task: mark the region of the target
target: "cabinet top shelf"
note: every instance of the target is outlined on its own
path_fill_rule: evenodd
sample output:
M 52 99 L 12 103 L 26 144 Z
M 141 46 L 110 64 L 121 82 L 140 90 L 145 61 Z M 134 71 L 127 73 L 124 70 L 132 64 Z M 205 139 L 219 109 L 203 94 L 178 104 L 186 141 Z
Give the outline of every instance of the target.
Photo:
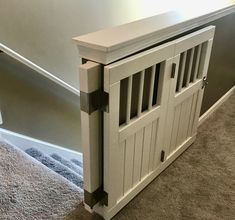
M 108 64 L 145 48 L 161 42 L 182 33 L 198 27 L 212 21 L 232 13 L 235 12 L 235 1 L 224 1 L 221 5 L 207 9 L 195 11 L 183 10 L 172 11 L 122 25 L 106 29 L 73 38 L 78 46 L 80 56 L 84 58 L 105 64 Z

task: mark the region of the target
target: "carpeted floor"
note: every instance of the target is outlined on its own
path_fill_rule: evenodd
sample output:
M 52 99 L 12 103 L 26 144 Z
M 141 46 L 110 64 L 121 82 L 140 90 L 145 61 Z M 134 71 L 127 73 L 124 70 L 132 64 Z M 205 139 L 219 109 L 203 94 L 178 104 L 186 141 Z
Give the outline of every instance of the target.
M 235 219 L 235 93 L 209 118 L 199 127 L 196 141 L 175 161 L 125 207 L 112 219 L 114 220 L 207 220 L 231 220 Z M 78 209 L 71 213 L 72 220 L 100 220 L 100 216 L 90 215 L 81 205 Z
M 69 215 L 81 205 L 83 193 L 79 188 L 59 175 L 50 170 L 39 162 L 33 159 L 28 155 L 18 149 L 4 143 L 0 143 L 0 220 L 51 220 L 70 219 Z
M 194 144 L 187 149 L 181 156 L 164 171 L 120 212 L 112 219 L 117 220 L 205 220 L 230 220 L 235 219 L 235 92 L 208 120 L 199 127 L 197 138 Z M 40 163 L 34 162 L 25 155 L 12 148 L 8 148 L 4 145 L 0 145 L 0 220 L 17 220 L 40 219 L 51 220 L 58 219 L 77 220 L 100 219 L 97 215 L 91 215 L 85 211 L 80 201 L 81 194 L 77 187 L 51 171 L 44 167 Z
M 182 155 L 145 189 L 120 212 L 114 218 L 114 220 L 209 220 L 230 220 L 235 219 L 235 92 L 208 120 L 199 127 L 197 138 L 194 144 L 189 147 Z

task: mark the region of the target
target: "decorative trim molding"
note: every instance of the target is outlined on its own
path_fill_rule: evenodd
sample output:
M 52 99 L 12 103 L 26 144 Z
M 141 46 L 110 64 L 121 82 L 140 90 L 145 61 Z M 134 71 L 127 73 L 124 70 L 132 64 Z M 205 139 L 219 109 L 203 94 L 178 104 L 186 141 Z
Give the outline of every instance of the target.
M 80 91 L 73 87 L 57 77 L 52 74 L 34 63 L 22 56 L 6 46 L 0 43 L 0 51 L 1 51 L 5 53 L 15 59 L 32 69 L 34 70 L 48 79 L 52 81 L 61 86 L 67 90 L 68 90 L 76 95 L 80 96 Z
M 199 120 L 199 124 L 198 124 L 199 126 L 206 121 L 206 119 L 210 117 L 212 113 L 214 113 L 228 98 L 232 95 L 235 90 L 235 85 L 226 93 L 213 105 L 201 116 L 200 116 Z
M 203 14 L 198 13 L 197 15 L 185 15 L 178 11 L 172 11 L 136 21 L 111 28 L 105 29 L 73 38 L 78 47 L 80 57 L 100 63 L 105 64 L 111 63 L 131 54 L 162 42 L 183 33 L 199 27 L 217 19 L 235 12 L 235 3 L 225 4 L 225 5 L 219 9 L 211 9 Z

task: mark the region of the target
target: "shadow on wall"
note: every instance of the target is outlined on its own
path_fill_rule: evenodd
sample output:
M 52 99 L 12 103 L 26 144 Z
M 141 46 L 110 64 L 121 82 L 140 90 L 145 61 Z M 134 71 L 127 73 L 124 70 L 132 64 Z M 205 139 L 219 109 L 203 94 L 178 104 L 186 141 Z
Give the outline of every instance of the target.
M 80 137 L 80 120 L 79 97 L 70 93 L 61 87 L 48 80 L 43 78 L 32 70 L 17 61 L 16 61 L 3 53 L 0 53 L 0 108 L 2 112 L 3 124 L 0 126 L 5 129 L 31 137 L 45 141 L 81 152 Z

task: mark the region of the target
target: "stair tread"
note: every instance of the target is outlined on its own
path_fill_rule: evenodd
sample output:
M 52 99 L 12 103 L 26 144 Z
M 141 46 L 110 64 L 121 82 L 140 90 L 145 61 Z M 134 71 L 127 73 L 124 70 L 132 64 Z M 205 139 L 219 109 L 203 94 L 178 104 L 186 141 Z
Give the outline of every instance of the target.
M 66 166 L 71 169 L 75 172 L 82 176 L 83 176 L 83 169 L 79 166 L 76 165 L 70 161 L 67 160 L 59 155 L 55 153 L 54 153 L 50 155 L 52 158 L 61 163 L 65 166 Z
M 40 162 L 44 165 L 58 174 L 62 176 L 68 180 L 82 189 L 83 189 L 83 177 L 72 170 L 66 166 L 49 156 L 48 156 L 45 154 L 34 148 L 29 148 L 25 150 L 25 152 Z

